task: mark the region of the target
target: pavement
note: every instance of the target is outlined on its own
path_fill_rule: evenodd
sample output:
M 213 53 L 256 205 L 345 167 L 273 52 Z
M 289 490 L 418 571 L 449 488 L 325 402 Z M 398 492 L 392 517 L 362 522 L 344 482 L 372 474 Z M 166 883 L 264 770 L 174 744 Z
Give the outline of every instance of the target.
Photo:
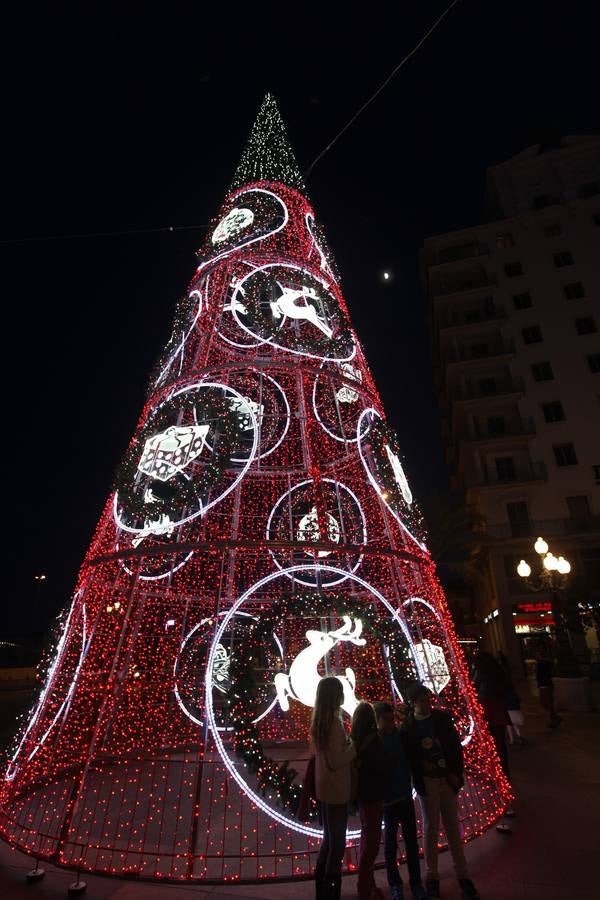
M 524 746 L 511 748 L 511 764 L 516 816 L 511 822 L 511 835 L 501 835 L 494 829 L 467 845 L 466 851 L 472 877 L 484 900 L 600 900 L 600 713 L 563 713 L 563 724 L 557 730 L 550 730 L 534 696 L 524 700 Z M 307 900 L 315 895 L 312 882 L 226 886 L 172 885 L 123 880 L 85 874 L 87 900 L 189 900 L 208 897 L 223 900 Z M 42 881 L 28 886 L 25 875 L 33 866 L 32 859 L 0 842 L 0 900 L 52 900 L 66 897 L 68 886 L 75 881 L 74 873 L 43 864 L 46 874 Z M 443 900 L 459 900 L 460 892 L 453 877 L 450 854 L 444 852 L 439 859 Z M 342 900 L 356 900 L 356 875 L 343 879 Z M 377 871 L 375 880 L 389 898 L 384 871 Z M 594 683 L 595 692 L 600 695 L 600 684 Z

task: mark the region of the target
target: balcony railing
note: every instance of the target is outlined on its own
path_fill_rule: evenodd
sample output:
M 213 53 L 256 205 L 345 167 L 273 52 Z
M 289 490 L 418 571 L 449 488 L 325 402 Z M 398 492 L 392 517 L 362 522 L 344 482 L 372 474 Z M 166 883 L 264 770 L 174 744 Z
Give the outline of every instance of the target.
M 494 287 L 497 282 L 495 274 L 480 273 L 479 275 L 475 274 L 471 276 L 467 275 L 454 278 L 450 281 L 443 281 L 435 288 L 434 292 L 435 296 L 445 296 L 465 291 L 476 290 L 484 288 Z
M 506 318 L 506 312 L 504 307 L 500 305 L 495 305 L 490 307 L 471 310 L 459 311 L 450 311 L 438 319 L 440 329 L 460 327 L 489 322 Z
M 489 254 L 489 245 L 484 242 L 471 241 L 461 245 L 442 248 L 433 253 L 428 255 L 426 259 L 427 264 L 432 265 L 442 265 Z
M 515 349 L 513 341 L 506 339 L 501 339 L 485 344 L 478 344 L 456 348 L 448 348 L 447 352 L 443 353 L 443 358 L 446 363 L 465 362 L 469 362 L 488 359 L 499 356 L 509 355 L 514 353 Z
M 506 378 L 498 379 L 484 385 L 480 383 L 469 383 L 456 386 L 450 393 L 452 401 L 464 401 L 499 397 L 523 392 L 524 388 L 524 383 L 521 377 Z
M 516 420 L 506 422 L 504 430 L 499 430 L 497 427 L 490 430 L 489 426 L 481 424 L 476 422 L 462 428 L 459 434 L 460 439 L 464 441 L 476 441 L 499 440 L 506 438 L 533 435 L 537 434 L 533 418 L 521 418 Z
M 486 471 L 480 472 L 472 471 L 465 473 L 464 478 L 467 487 L 480 487 L 538 481 L 547 479 L 547 471 L 545 463 L 541 462 L 526 463 L 516 464 L 511 472 L 505 472 L 501 474 L 496 471 Z
M 590 515 L 585 517 L 569 518 L 560 518 L 544 520 L 534 520 L 527 522 L 494 524 L 486 526 L 486 534 L 493 539 L 509 539 L 515 537 L 530 537 L 534 538 L 540 535 L 545 537 L 566 536 L 576 534 L 587 534 L 596 532 L 600 533 L 600 515 Z

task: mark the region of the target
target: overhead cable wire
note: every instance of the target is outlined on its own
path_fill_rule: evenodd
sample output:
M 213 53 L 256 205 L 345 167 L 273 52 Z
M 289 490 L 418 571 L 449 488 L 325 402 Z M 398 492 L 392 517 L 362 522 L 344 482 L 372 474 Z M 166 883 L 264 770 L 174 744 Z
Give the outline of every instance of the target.
M 396 74 L 420 48 L 459 1 L 460 0 L 453 0 L 441 15 L 440 15 L 410 52 L 399 62 L 386 78 L 373 93 L 318 155 L 304 173 L 304 178 L 308 177 L 315 166 L 335 144 L 338 140 L 386 87 Z
M 132 236 L 140 234 L 163 233 L 189 230 L 206 231 L 206 225 L 176 225 L 174 226 L 166 226 L 147 228 L 115 230 L 114 231 L 94 232 L 75 233 L 22 237 L 18 238 L 0 239 L 0 245 L 33 242 L 41 242 L 80 239 L 87 239 L 102 238 L 122 236 Z

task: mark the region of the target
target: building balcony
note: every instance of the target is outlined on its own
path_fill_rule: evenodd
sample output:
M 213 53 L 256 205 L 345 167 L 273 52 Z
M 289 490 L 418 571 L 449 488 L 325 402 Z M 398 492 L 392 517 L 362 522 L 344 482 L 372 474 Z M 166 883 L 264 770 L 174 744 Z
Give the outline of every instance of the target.
M 449 392 L 452 402 L 462 402 L 488 400 L 495 398 L 503 398 L 522 395 L 524 391 L 523 377 L 507 377 L 494 379 L 486 379 L 478 383 L 469 383 L 462 385 L 458 385 Z
M 437 318 L 439 330 L 463 328 L 480 324 L 503 320 L 506 318 L 506 312 L 504 306 L 498 305 L 474 310 L 456 311 L 449 311 L 444 315 Z
M 532 539 L 541 534 L 545 537 L 556 537 L 574 535 L 600 534 L 600 515 L 591 515 L 586 517 L 570 518 L 560 518 L 544 520 L 532 520 L 528 522 L 492 524 L 485 527 L 486 535 L 495 540 L 508 540 L 522 538 Z
M 484 242 L 472 241 L 456 246 L 441 248 L 429 254 L 425 258 L 426 265 L 430 267 L 439 266 L 445 266 L 465 260 L 471 259 L 485 255 L 489 255 L 489 245 Z
M 511 472 L 500 473 L 493 471 L 467 471 L 463 476 L 466 487 L 494 487 L 543 481 L 547 480 L 547 471 L 545 463 L 541 462 L 516 464 Z
M 447 281 L 444 280 L 432 291 L 434 298 L 446 297 L 453 295 L 462 295 L 466 292 L 474 292 L 492 288 L 496 286 L 497 280 L 495 274 L 482 273 L 475 275 L 465 275 L 461 277 L 457 277 Z
M 486 425 L 475 422 L 469 425 L 463 426 L 459 432 L 459 440 L 472 443 L 483 442 L 491 442 L 495 443 L 510 439 L 521 437 L 528 438 L 536 435 L 536 430 L 533 418 L 520 418 L 505 423 L 504 430 L 491 429 Z
M 491 359 L 496 357 L 511 356 L 515 354 L 515 346 L 512 340 L 500 338 L 487 343 L 483 343 L 455 348 L 449 347 L 446 352 L 442 352 L 442 360 L 448 365 L 460 363 L 468 363 Z

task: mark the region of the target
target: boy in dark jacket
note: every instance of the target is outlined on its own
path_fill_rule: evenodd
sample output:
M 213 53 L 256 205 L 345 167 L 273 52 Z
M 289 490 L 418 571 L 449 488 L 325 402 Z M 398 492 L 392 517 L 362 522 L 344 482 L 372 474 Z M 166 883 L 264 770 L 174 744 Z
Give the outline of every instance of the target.
M 464 765 L 462 748 L 459 737 L 450 715 L 442 710 L 432 708 L 432 693 L 424 684 L 416 684 L 408 692 L 412 710 L 404 727 L 404 731 L 414 785 L 420 799 L 423 819 L 424 841 L 424 852 L 427 870 L 425 886 L 429 897 L 439 898 L 438 853 L 438 836 L 441 817 L 455 868 L 457 878 L 465 900 L 479 900 L 480 896 L 469 876 L 458 821 L 457 795 L 464 783 L 463 772 Z
M 391 703 L 382 701 L 374 704 L 377 725 L 389 762 L 389 771 L 384 799 L 383 813 L 385 830 L 384 837 L 384 849 L 388 881 L 392 900 L 404 900 L 402 881 L 397 860 L 398 827 L 401 826 L 406 853 L 410 887 L 414 900 L 426 900 L 428 895 L 422 883 L 420 865 L 415 812 L 412 791 L 411 773 L 405 746 L 405 738 L 396 725 L 395 710 Z

